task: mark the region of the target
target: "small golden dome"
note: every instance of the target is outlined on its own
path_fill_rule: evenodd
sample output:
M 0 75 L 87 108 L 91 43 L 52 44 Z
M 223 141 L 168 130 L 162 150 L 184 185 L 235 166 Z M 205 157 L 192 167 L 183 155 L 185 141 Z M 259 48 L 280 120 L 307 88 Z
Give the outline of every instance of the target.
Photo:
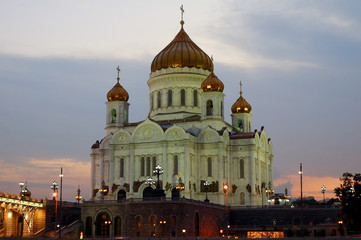
M 127 102 L 129 98 L 128 92 L 120 85 L 119 80 L 120 80 L 119 75 L 120 70 L 118 65 L 117 71 L 118 69 L 118 73 L 117 82 L 114 86 L 107 94 L 107 98 L 109 102 L 114 101 L 122 101 Z
M 241 89 L 240 92 L 240 96 L 237 100 L 232 106 L 231 109 L 232 113 L 250 113 L 252 109 L 251 105 L 242 97 L 242 83 L 240 82 Z
M 219 79 L 212 71 L 210 75 L 202 82 L 201 87 L 202 91 L 205 92 L 215 92 L 215 91 L 219 92 L 223 92 L 224 88 L 224 85 Z
M 181 24 L 181 29 L 175 37 L 172 42 L 167 45 L 163 50 L 156 55 L 152 62 L 151 67 L 151 72 L 165 68 L 186 67 L 192 67 L 201 68 L 209 71 L 213 71 L 213 65 L 212 61 L 209 56 L 192 41 L 183 28 L 184 21 L 182 19 Z

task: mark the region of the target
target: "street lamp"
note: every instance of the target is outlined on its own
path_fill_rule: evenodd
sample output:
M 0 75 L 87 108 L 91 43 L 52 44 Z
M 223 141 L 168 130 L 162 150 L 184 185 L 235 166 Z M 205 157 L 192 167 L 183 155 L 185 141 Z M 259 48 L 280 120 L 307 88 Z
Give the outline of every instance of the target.
M 78 184 L 77 196 L 76 194 L 75 198 L 77 201 L 79 205 L 79 202 L 82 198 L 83 197 L 79 194 L 81 193 L 80 186 Z
M 146 181 L 145 183 L 150 186 L 154 185 L 155 182 L 150 176 Z
M 56 235 L 57 219 L 57 197 L 58 185 L 56 181 L 53 181 L 52 186 L 51 184 L 51 188 L 53 191 L 53 201 L 54 199 L 56 203 L 55 210 L 55 233 Z
M 161 189 L 160 188 L 159 176 L 164 172 L 162 168 L 158 163 L 156 167 L 154 171 L 153 169 L 153 173 L 157 176 L 157 189 Z
M 204 183 L 205 188 L 206 192 L 206 199 L 203 201 L 208 202 L 209 202 L 208 195 L 207 194 L 208 190 L 208 186 L 211 184 L 206 180 Z
M 59 176 L 60 178 L 60 204 L 59 208 L 60 206 L 59 213 L 60 218 L 59 225 L 59 240 L 61 237 L 62 217 L 62 189 L 63 173 L 63 169 L 61 166 L 61 172 Z
M 325 197 L 326 187 L 323 185 L 322 184 L 321 191 L 323 195 L 323 200 L 325 206 Z
M 303 177 L 302 163 L 300 163 L 300 168 L 299 172 L 300 176 L 300 180 L 301 194 L 301 233 L 302 239 L 304 235 L 303 230 L 303 199 L 302 184 L 302 175 Z

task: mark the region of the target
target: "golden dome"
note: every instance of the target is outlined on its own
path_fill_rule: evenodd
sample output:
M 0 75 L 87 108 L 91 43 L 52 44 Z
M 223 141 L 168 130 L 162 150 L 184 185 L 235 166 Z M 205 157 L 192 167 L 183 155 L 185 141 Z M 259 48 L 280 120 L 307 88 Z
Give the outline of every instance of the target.
M 202 91 L 205 92 L 213 92 L 217 91 L 219 92 L 223 92 L 224 86 L 224 85 L 219 79 L 212 71 L 210 75 L 202 82 L 201 87 Z
M 209 71 L 213 71 L 213 64 L 209 56 L 194 43 L 189 37 L 183 28 L 184 21 L 181 21 L 181 29 L 175 37 L 172 42 L 167 45 L 163 50 L 156 55 L 152 62 L 151 67 L 151 72 L 165 68 L 186 67 L 192 67 L 201 68 Z
M 242 83 L 240 83 L 241 88 L 240 92 L 240 96 L 237 100 L 232 106 L 231 109 L 232 113 L 250 113 L 252 109 L 251 105 L 242 97 Z
M 114 86 L 107 94 L 107 98 L 109 102 L 114 101 L 122 101 L 127 102 L 129 98 L 128 92 L 120 85 L 119 80 L 120 80 L 119 75 L 119 71 L 120 71 L 119 67 L 117 68 L 118 72 L 117 82 Z

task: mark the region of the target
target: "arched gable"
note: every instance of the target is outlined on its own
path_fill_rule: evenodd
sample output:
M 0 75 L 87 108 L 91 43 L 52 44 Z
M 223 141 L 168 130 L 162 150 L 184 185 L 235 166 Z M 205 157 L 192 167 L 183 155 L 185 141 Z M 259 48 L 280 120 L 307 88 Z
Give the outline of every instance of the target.
M 129 132 L 124 130 L 125 129 L 121 129 L 115 133 L 112 137 L 110 141 L 110 144 L 123 144 L 130 143 L 131 141 L 131 136 Z
M 212 143 L 221 141 L 221 139 L 217 131 L 213 129 L 208 126 L 204 129 L 203 129 L 198 138 L 198 141 L 201 143 Z
M 189 139 L 189 138 L 183 128 L 180 127 L 176 125 L 173 125 L 173 126 L 167 129 L 165 133 L 165 138 L 167 141 L 176 140 Z
M 112 137 L 112 136 L 110 133 L 107 137 L 103 138 L 101 142 L 100 143 L 99 148 L 102 149 L 109 149 L 109 144 Z
M 132 137 L 132 142 L 138 142 L 136 143 L 144 142 L 148 142 L 163 141 L 164 139 L 164 132 L 162 128 L 156 123 L 148 119 L 146 119 L 146 120 L 137 126 L 134 131 Z

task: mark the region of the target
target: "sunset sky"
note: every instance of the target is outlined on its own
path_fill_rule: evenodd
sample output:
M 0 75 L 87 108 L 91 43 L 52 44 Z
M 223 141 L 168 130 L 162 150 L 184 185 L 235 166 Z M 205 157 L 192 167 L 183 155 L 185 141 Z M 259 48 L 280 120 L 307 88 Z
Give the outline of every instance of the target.
M 128 1 L 63 0 L 59 1 L 31 0 L 3 0 L 0 6 L 0 192 L 19 193 L 19 181 L 27 181 L 34 198 L 51 198 L 50 184 L 55 180 L 59 182 L 60 167 L 64 168 L 64 199 L 73 200 L 79 185 L 86 200 L 90 195 L 90 146 L 104 136 L 106 95 L 116 82 L 116 66 L 121 66 L 120 81 L 129 94 L 130 109 L 129 114 L 131 122 L 144 120 L 148 114 L 148 79 L 152 60 L 174 37 L 180 29 L 180 4 L 184 5 L 185 30 L 193 41 L 209 55 L 213 55 L 216 74 L 224 84 L 226 121 L 230 122 L 231 107 L 239 95 L 239 80 L 243 82 L 243 95 L 252 106 L 252 127 L 259 129 L 264 125 L 267 136 L 271 138 L 274 151 L 274 184 L 277 192 L 283 192 L 286 186 L 294 199 L 300 196 L 299 164 L 303 163 L 303 182 L 304 196 L 313 196 L 322 200 L 321 185 L 327 186 L 326 198 L 334 197 L 333 189 L 339 185 L 339 178 L 344 172 L 361 173 L 361 0 L 340 1 L 282 0 L 248 0 L 150 1 L 146 0 Z

